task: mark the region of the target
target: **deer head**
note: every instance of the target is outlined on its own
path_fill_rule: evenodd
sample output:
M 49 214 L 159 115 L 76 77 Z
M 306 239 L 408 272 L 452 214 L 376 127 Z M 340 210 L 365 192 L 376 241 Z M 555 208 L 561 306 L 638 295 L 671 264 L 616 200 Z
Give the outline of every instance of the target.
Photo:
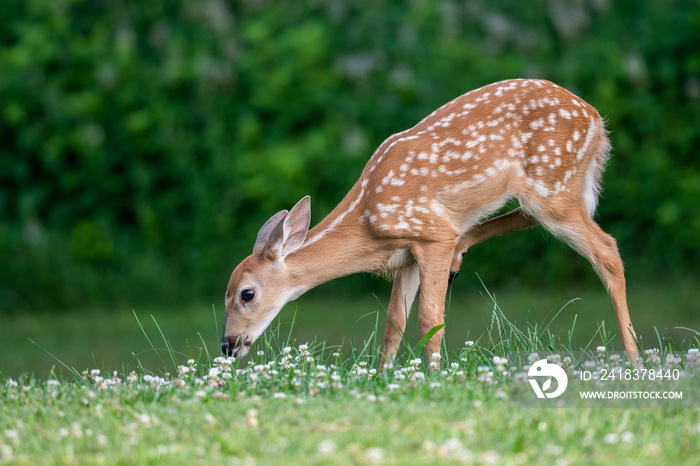
M 310 198 L 307 196 L 302 199 L 289 211 L 283 210 L 274 215 L 263 225 L 258 234 L 252 254 L 240 263 L 231 274 L 226 293 L 226 308 L 221 348 L 224 353 L 238 357 L 246 355 L 255 340 L 260 336 L 286 303 L 297 298 L 306 290 L 304 286 L 297 286 L 294 275 L 287 266 L 285 259 L 303 245 L 310 225 Z

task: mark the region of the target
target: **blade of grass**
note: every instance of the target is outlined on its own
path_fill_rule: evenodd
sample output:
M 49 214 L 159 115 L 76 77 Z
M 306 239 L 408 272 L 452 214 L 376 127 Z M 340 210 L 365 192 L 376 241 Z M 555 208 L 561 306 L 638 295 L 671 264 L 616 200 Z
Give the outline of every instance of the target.
M 156 355 L 165 368 L 165 362 L 160 355 L 158 351 L 153 344 L 150 339 L 143 326 L 137 316 L 136 312 L 132 308 L 132 312 L 141 330 L 152 349 L 156 354 Z M 140 367 L 142 367 L 140 360 L 137 359 Z M 137 357 L 137 353 L 133 356 Z M 143 353 L 138 353 L 139 355 Z
M 153 315 L 150 315 L 163 340 L 166 348 L 170 356 L 174 369 L 177 370 L 178 365 L 175 356 L 174 351 L 172 347 L 166 338 L 164 334 L 157 321 Z
M 38 344 L 30 338 L 28 338 L 29 341 L 43 351 L 49 356 L 55 360 L 71 373 L 74 375 L 75 379 L 84 385 L 89 386 L 89 384 L 75 368 L 69 366 L 62 361 L 47 350 Z
M 425 334 L 421 339 L 416 346 L 413 347 L 412 352 L 415 355 L 425 347 L 430 339 L 439 331 L 446 325 L 444 323 L 434 327 Z

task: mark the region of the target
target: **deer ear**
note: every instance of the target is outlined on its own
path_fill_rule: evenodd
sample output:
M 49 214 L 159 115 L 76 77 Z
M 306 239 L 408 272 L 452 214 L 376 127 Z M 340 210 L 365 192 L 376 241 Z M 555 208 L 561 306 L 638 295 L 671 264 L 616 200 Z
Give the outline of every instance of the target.
M 288 214 L 288 210 L 282 210 L 274 215 L 268 220 L 265 223 L 261 228 L 258 233 L 254 247 L 253 252 L 256 252 L 262 249 L 266 245 L 275 229 L 285 218 Z
M 265 246 L 265 254 L 269 257 L 278 259 L 282 259 L 302 246 L 307 235 L 310 223 L 310 197 L 306 196 L 295 205 L 282 221 L 277 224 L 272 232 L 268 241 Z

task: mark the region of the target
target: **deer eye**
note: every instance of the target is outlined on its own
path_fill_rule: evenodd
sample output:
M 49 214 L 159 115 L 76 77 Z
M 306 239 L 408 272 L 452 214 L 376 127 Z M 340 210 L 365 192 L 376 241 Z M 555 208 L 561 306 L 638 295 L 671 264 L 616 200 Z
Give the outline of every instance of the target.
M 244 303 L 245 302 L 249 302 L 254 298 L 255 294 L 255 292 L 251 289 L 244 289 L 241 293 L 241 297 Z

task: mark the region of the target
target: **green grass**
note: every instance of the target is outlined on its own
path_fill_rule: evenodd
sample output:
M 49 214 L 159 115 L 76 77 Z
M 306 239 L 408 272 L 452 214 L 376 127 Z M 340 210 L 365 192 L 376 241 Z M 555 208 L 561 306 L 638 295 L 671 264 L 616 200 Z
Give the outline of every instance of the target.
M 206 304 L 179 309 L 145 308 L 81 311 L 63 315 L 40 313 L 0 317 L 0 375 L 17 378 L 24 374 L 46 379 L 52 367 L 61 372 L 62 366 L 44 352 L 41 347 L 67 364 L 82 370 L 89 368 L 124 371 L 136 368 L 135 354 L 147 368 L 160 365 L 160 358 L 154 353 L 134 317 L 135 313 L 149 338 L 160 348 L 166 348 L 154 319 L 176 352 L 188 357 L 197 355 L 197 348 L 205 344 L 213 354 L 221 337 L 223 315 L 222 300 Z M 542 324 L 557 316 L 547 330 L 556 336 L 567 340 L 570 329 L 574 329 L 571 343 L 576 349 L 604 343 L 597 331 L 602 321 L 613 338 L 610 347 L 620 348 L 612 305 L 602 286 L 587 289 L 531 289 L 515 288 L 491 291 L 507 318 L 523 329 L 530 323 Z M 342 347 L 345 351 L 370 339 L 377 321 L 383 326 L 390 284 L 386 282 L 375 298 L 369 293 L 352 299 L 329 296 L 322 287 L 287 305 L 278 318 L 284 332 L 289 333 L 293 321 L 292 339 L 300 343 L 317 340 Z M 690 281 L 668 284 L 629 283 L 629 304 L 632 321 L 645 347 L 660 347 L 658 335 L 678 343 L 695 337 L 693 333 L 682 328 L 700 328 L 700 290 Z M 445 332 L 448 348 L 457 349 L 468 339 L 477 340 L 491 324 L 493 302 L 475 275 L 463 274 L 455 283 L 447 311 Z M 410 317 L 407 328 L 407 339 L 415 345 L 419 339 L 415 310 Z
M 509 373 L 501 372 L 496 358 L 514 349 L 538 351 L 550 348 L 566 353 L 587 344 L 594 347 L 611 338 L 598 327 L 581 337 L 582 346 L 572 342 L 583 326 L 556 327 L 569 304 L 559 316 L 513 323 L 515 317 L 504 314 L 502 301 L 488 303 L 491 314 L 474 328 L 473 344 L 448 343 L 439 370 L 431 372 L 416 357 L 422 353 L 418 340 L 408 336 L 401 358 L 388 370 L 380 371 L 377 333 L 381 331 L 383 314 L 372 313 L 359 320 L 363 338 L 340 345 L 324 340 L 300 345 L 296 342 L 305 330 L 301 302 L 293 328 L 284 317 L 254 346 L 251 355 L 241 361 L 217 357 L 215 345 L 219 330 L 210 311 L 204 314 L 205 328 L 190 323 L 185 345 L 169 332 L 171 322 L 139 316 L 139 324 L 131 315 L 131 332 L 141 337 L 133 341 L 127 337 L 111 342 L 127 348 L 133 343 L 136 356 L 116 369 L 100 363 L 85 366 L 62 360 L 70 368 L 46 380 L 29 376 L 17 378 L 0 377 L 0 461 L 15 464 L 346 464 L 601 464 L 696 464 L 700 449 L 700 410 L 672 408 L 648 409 L 595 408 L 516 409 L 508 406 Z M 697 333 L 686 331 L 689 336 L 682 343 L 661 338 L 654 342 L 680 353 L 698 345 Z M 75 326 L 99 333 L 108 330 L 92 321 Z M 450 300 L 450 317 L 458 301 Z M 120 336 L 119 326 L 110 330 Z

